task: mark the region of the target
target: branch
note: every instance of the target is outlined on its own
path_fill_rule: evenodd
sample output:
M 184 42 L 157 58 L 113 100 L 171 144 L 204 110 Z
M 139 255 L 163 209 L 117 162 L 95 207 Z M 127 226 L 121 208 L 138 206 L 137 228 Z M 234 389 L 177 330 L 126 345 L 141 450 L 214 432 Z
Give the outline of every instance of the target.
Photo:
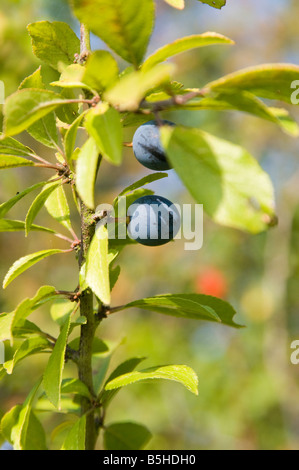
M 79 62 L 83 65 L 86 61 L 91 52 L 90 35 L 89 31 L 85 24 L 82 23 L 80 26 L 80 53 Z
M 145 100 L 142 101 L 140 106 L 141 110 L 149 110 L 149 112 L 155 113 L 161 111 L 166 110 L 172 107 L 177 106 L 183 106 L 189 101 L 197 97 L 204 97 L 210 90 L 206 88 L 189 92 L 184 95 L 176 95 L 166 100 L 157 101 L 152 103 Z

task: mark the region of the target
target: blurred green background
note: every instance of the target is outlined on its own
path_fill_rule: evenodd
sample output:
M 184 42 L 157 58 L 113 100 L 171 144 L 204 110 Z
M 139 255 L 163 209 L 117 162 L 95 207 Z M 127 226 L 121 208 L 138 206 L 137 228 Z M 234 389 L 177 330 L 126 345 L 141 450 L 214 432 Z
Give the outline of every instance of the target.
M 199 252 L 184 251 L 183 241 L 153 249 L 140 246 L 129 246 L 120 256 L 121 276 L 113 292 L 113 306 L 146 296 L 162 293 L 200 292 L 219 296 L 230 301 L 238 313 L 236 320 L 247 327 L 237 331 L 218 325 L 165 317 L 147 312 L 126 311 L 113 316 L 104 322 L 98 333 L 102 338 L 122 343 L 113 356 L 110 367 L 132 356 L 146 356 L 145 366 L 173 363 L 189 364 L 199 375 L 199 396 L 195 397 L 177 384 L 167 383 L 135 385 L 122 390 L 113 403 L 107 416 L 107 422 L 130 420 L 143 422 L 155 435 L 147 448 L 154 449 L 299 449 L 299 365 L 291 365 L 291 341 L 299 338 L 299 197 L 298 140 L 285 135 L 270 123 L 236 112 L 192 112 L 178 111 L 164 116 L 181 124 L 196 126 L 246 147 L 269 173 L 275 185 L 279 226 L 268 233 L 254 236 L 216 225 L 205 216 L 204 223 L 204 246 Z M 172 9 L 161 0 L 157 0 L 157 22 L 150 46 L 150 52 L 170 41 L 188 34 L 215 31 L 236 40 L 235 47 L 219 46 L 196 50 L 176 57 L 177 79 L 186 86 L 199 87 L 208 81 L 246 66 L 272 62 L 299 62 L 298 41 L 299 4 L 297 0 L 228 0 L 228 5 L 219 12 L 194 0 L 186 0 L 186 9 L 182 12 Z M 26 25 L 40 19 L 68 21 L 78 34 L 78 25 L 64 0 L 2 0 L 0 10 L 0 79 L 4 81 L 7 95 L 15 91 L 21 81 L 38 67 L 39 63 L 33 55 Z M 48 258 L 21 276 L 4 291 L 0 292 L 0 312 L 9 312 L 25 297 L 31 297 L 42 284 L 54 285 L 60 289 L 73 289 L 77 285 L 76 260 L 71 256 Z M 24 360 L 11 377 L 5 377 L 0 384 L 0 413 L 21 402 L 43 371 L 47 360 L 46 354 Z M 97 183 L 97 203 L 110 202 L 125 186 L 148 173 L 133 157 L 131 149 L 126 149 L 124 163 L 119 169 L 103 164 Z M 65 247 L 65 243 L 47 235 L 32 232 L 27 239 L 21 234 L 0 234 L 0 274 L 1 280 L 11 264 L 19 257 L 39 249 Z M 35 169 L 6 170 L 0 174 L 0 204 L 31 184 L 48 179 L 49 173 Z M 168 180 L 150 185 L 160 194 L 176 202 L 190 202 L 190 198 L 175 175 L 170 172 Z M 66 417 L 45 412 L 40 416 L 47 431 L 49 447 L 59 447 L 59 438 L 50 437 L 52 430 Z M 52 322 L 48 308 L 38 310 L 31 318 L 50 334 L 58 334 L 58 327 Z M 34 195 L 23 199 L 9 214 L 10 218 L 23 220 Z M 55 158 L 50 149 L 40 147 L 25 133 L 20 139 L 50 159 Z M 36 223 L 51 227 L 57 227 L 43 210 Z M 92 37 L 92 48 L 104 48 L 102 41 Z M 294 117 L 299 119 L 298 109 L 289 108 Z M 133 136 L 134 128 L 127 130 L 127 141 Z M 79 219 L 74 211 L 75 225 L 79 232 Z M 68 364 L 66 376 L 74 371 Z

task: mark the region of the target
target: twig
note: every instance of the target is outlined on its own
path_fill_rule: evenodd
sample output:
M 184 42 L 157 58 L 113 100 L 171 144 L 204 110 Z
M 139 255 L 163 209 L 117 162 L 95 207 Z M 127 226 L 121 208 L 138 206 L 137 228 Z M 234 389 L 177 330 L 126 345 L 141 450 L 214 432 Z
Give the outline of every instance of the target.
M 55 236 L 61 239 L 62 239 L 67 242 L 72 244 L 75 241 L 71 239 L 64 235 L 59 233 L 55 233 Z
M 149 111 L 155 113 L 165 110 L 178 105 L 181 106 L 185 104 L 189 101 L 197 97 L 204 97 L 210 90 L 206 88 L 202 88 L 204 89 L 196 90 L 187 93 L 184 95 L 176 95 L 166 100 L 157 101 L 152 103 L 145 100 L 142 101 L 140 105 L 141 111 L 145 113 Z

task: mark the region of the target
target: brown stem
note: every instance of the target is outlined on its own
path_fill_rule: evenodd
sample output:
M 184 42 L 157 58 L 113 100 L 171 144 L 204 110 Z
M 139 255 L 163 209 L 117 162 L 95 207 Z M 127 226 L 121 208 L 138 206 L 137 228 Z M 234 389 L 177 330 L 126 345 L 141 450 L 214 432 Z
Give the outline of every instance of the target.
M 73 240 L 69 238 L 64 235 L 59 233 L 55 233 L 54 235 L 59 238 L 71 244 L 73 243 Z
M 93 384 L 92 363 L 92 346 L 95 333 L 98 323 L 93 311 L 93 294 L 88 288 L 80 294 L 80 315 L 86 317 L 87 322 L 81 328 L 79 351 L 78 370 L 79 378 L 88 388 L 93 397 L 95 395 Z M 85 260 L 88 249 L 95 232 L 95 228 L 92 217 L 93 212 L 89 209 L 81 201 L 81 244 L 79 258 L 80 269 Z M 97 432 L 95 424 L 95 415 L 92 409 L 92 403 L 86 398 L 82 396 L 81 407 L 81 415 L 86 414 L 86 450 L 93 450 L 97 439 Z
M 34 166 L 37 167 L 46 168 L 53 169 L 57 171 L 59 170 L 59 167 L 52 164 L 35 163 L 34 162 Z

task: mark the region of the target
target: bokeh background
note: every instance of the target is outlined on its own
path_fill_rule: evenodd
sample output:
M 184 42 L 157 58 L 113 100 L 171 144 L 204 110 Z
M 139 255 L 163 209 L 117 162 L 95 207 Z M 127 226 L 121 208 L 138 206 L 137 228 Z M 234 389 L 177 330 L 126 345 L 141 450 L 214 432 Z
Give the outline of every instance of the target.
M 116 344 L 120 343 L 109 364 L 107 359 L 96 363 L 98 367 L 112 367 L 131 356 L 146 356 L 145 366 L 175 363 L 190 365 L 199 375 L 199 396 L 195 397 L 178 384 L 164 382 L 131 386 L 122 390 L 109 409 L 106 422 L 135 420 L 144 424 L 155 434 L 148 449 L 299 449 L 299 366 L 291 363 L 291 342 L 299 338 L 299 195 L 298 140 L 285 135 L 272 124 L 238 112 L 177 112 L 165 114 L 166 118 L 187 125 L 196 126 L 246 147 L 270 174 L 275 186 L 279 226 L 267 233 L 254 236 L 216 225 L 205 216 L 204 223 L 204 246 L 199 252 L 186 251 L 180 241 L 155 249 L 138 246 L 129 247 L 120 255 L 121 275 L 113 293 L 113 305 L 160 293 L 200 292 L 219 296 L 229 301 L 238 312 L 236 320 L 247 327 L 236 331 L 224 326 L 166 317 L 149 312 L 127 311 L 113 316 L 104 322 L 98 335 Z M 217 46 L 196 50 L 179 56 L 174 60 L 177 65 L 176 79 L 191 87 L 200 87 L 208 81 L 246 66 L 272 62 L 299 62 L 298 0 L 228 0 L 228 5 L 219 12 L 194 0 L 186 0 L 186 9 L 180 12 L 157 0 L 157 23 L 148 52 L 187 34 L 215 31 L 226 35 L 237 41 L 235 47 Z M 32 53 L 26 24 L 40 20 L 65 20 L 78 32 L 78 24 L 72 15 L 65 0 L 2 0 L 0 10 L 0 79 L 4 81 L 7 95 L 15 91 L 21 81 L 38 67 L 39 63 Z M 73 289 L 77 285 L 76 262 L 72 255 L 48 258 L 25 273 L 0 294 L 0 312 L 9 312 L 25 297 L 31 297 L 42 284 L 54 285 L 60 289 Z M 23 400 L 45 367 L 47 355 L 40 355 L 24 360 L 11 377 L 5 377 L 0 384 L 0 414 Z M 97 203 L 111 202 L 125 186 L 148 173 L 134 158 L 131 149 L 126 149 L 124 163 L 119 169 L 103 164 L 97 183 Z M 0 234 L 0 274 L 1 280 L 11 264 L 19 257 L 39 249 L 65 246 L 64 242 L 47 235 L 32 232 L 26 239 L 22 234 Z M 31 184 L 45 180 L 50 174 L 36 169 L 14 169 L 0 173 L 0 204 Z M 169 171 L 169 179 L 150 185 L 160 194 L 176 202 L 190 202 L 190 197 L 174 174 Z M 48 446 L 59 448 L 60 439 L 50 432 L 66 417 L 44 411 L 39 413 L 48 435 Z M 48 308 L 38 310 L 30 318 L 49 333 L 58 335 L 58 328 L 51 319 Z M 9 214 L 10 218 L 23 220 L 34 194 L 22 200 Z M 51 149 L 41 148 L 25 132 L 20 139 L 48 158 L 54 159 Z M 43 210 L 35 223 L 58 228 Z M 102 41 L 92 37 L 92 48 L 104 48 Z M 127 141 L 133 136 L 134 128 L 127 130 Z M 75 226 L 79 232 L 79 220 L 74 210 Z M 299 111 L 292 107 L 290 112 L 299 119 Z M 68 365 L 66 375 L 75 371 Z M 13 354 L 7 344 L 7 356 Z

